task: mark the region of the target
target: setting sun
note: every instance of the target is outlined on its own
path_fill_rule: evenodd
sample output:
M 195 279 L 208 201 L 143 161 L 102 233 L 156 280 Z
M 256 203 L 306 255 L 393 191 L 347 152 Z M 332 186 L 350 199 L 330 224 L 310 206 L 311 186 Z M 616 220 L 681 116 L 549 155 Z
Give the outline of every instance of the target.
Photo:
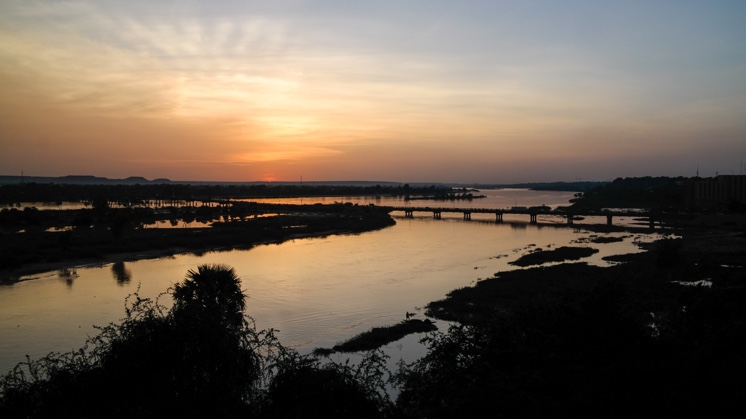
M 744 5 L 722 2 L 705 5 L 605 4 L 581 1 L 527 5 L 496 2 L 439 3 L 387 1 L 356 5 L 333 2 L 287 3 L 176 2 L 168 6 L 108 2 L 50 2 L 9 0 L 0 5 L 0 127 L 0 166 L 6 174 L 62 175 L 80 173 L 117 177 L 138 176 L 187 180 L 256 181 L 269 169 L 277 180 L 293 180 L 300 171 L 316 179 L 365 179 L 435 182 L 509 182 L 554 179 L 612 179 L 619 176 L 693 174 L 698 166 L 704 175 L 735 171 L 746 157 L 746 86 L 743 75 Z

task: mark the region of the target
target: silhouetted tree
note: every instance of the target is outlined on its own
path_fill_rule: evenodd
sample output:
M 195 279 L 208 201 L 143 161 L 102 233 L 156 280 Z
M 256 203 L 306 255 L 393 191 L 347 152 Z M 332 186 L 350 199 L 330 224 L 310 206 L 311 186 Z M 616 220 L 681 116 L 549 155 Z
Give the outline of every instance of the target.
M 189 271 L 185 280 L 169 290 L 174 302 L 170 310 L 155 301 L 133 294 L 127 299 L 125 320 L 100 328 L 100 333 L 89 340 L 85 349 L 64 354 L 51 354 L 41 359 L 20 364 L 0 381 L 0 418 L 90 417 L 139 418 L 162 417 L 205 417 L 218 418 L 249 417 L 380 417 L 390 406 L 384 390 L 385 356 L 376 352 L 368 354 L 358 366 L 337 364 L 303 356 L 280 345 L 272 331 L 256 331 L 252 320 L 244 314 L 245 296 L 240 287 L 240 280 L 233 269 L 224 265 L 204 265 Z M 126 271 L 122 262 L 112 267 L 114 276 Z
M 253 398 L 257 397 L 266 359 L 261 356 L 271 353 L 277 343 L 271 332 L 256 332 L 250 319 L 242 314 L 244 306 L 240 282 L 232 268 L 217 266 L 200 266 L 196 271 L 190 271 L 187 280 L 173 289 L 174 306 L 170 311 L 156 302 L 133 295 L 128 300 L 125 319 L 119 324 L 111 324 L 102 328 L 100 333 L 89 340 L 87 349 L 60 355 L 52 354 L 40 360 L 19 365 L 0 382 L 0 417 L 54 417 L 60 411 L 78 417 L 140 417 L 171 416 L 230 417 L 248 412 Z M 113 266 L 113 274 L 121 274 L 124 265 Z
M 277 372 L 268 387 L 262 410 L 262 416 L 268 418 L 297 418 L 301 417 L 336 418 L 381 418 L 391 413 L 392 405 L 385 392 L 386 357 L 381 351 L 373 351 L 368 353 L 358 365 L 342 364 L 331 362 L 321 362 L 317 359 L 301 356 L 294 352 L 287 352 L 276 362 Z

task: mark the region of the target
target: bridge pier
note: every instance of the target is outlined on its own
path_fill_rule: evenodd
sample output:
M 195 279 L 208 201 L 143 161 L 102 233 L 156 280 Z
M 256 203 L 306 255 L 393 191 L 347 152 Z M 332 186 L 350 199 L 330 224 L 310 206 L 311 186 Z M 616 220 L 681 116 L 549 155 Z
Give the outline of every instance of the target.
M 510 209 L 500 208 L 457 208 L 435 207 L 421 207 L 401 206 L 399 207 L 385 207 L 392 211 L 400 211 L 404 213 L 405 218 L 414 218 L 414 212 L 432 212 L 434 219 L 442 219 L 442 212 L 449 213 L 462 213 L 465 221 L 471 220 L 474 213 L 481 214 L 495 214 L 495 223 L 502 223 L 504 219 L 504 214 L 511 214 L 530 215 L 530 224 L 538 224 L 538 216 L 539 214 L 566 218 L 566 224 L 571 227 L 576 219 L 581 220 L 583 216 L 593 217 L 593 223 L 603 223 L 597 219 L 604 220 L 600 217 L 606 216 L 606 225 L 612 226 L 614 217 L 622 217 L 629 216 L 631 212 L 625 211 L 612 211 L 608 210 L 601 213 L 591 210 L 578 210 L 572 209 L 570 214 L 561 210 L 538 210 L 534 208 L 515 207 Z M 648 218 L 649 228 L 654 229 L 657 221 L 656 214 L 649 212 L 635 213 L 633 214 L 642 219 Z M 219 201 L 204 201 L 206 205 L 222 205 L 223 203 Z M 175 200 L 171 200 L 172 205 L 183 205 L 183 203 Z M 188 206 L 195 204 L 187 202 Z M 167 204 L 168 200 L 162 203 Z

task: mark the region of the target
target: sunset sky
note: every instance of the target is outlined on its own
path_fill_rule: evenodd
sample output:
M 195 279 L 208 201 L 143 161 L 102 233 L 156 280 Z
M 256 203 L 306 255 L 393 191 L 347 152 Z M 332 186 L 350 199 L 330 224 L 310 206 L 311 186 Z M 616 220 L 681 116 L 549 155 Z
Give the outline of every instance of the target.
M 1 0 L 0 5 L 0 175 L 60 176 L 68 174 L 225 181 L 370 180 L 410 182 L 500 183 L 561 180 L 609 180 L 619 177 L 654 175 L 685 176 L 739 173 L 746 158 L 746 1 L 598 1 L 436 1 L 340 1 L 138 1 Z

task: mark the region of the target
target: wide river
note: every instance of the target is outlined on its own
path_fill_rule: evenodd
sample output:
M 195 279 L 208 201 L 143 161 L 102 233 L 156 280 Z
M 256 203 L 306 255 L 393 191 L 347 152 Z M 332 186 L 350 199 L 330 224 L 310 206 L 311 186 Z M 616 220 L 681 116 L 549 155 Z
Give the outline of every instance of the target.
M 34 360 L 52 351 L 64 352 L 80 348 L 88 336 L 96 333 L 94 326 L 116 322 L 124 316 L 124 298 L 137 291 L 143 297 L 154 298 L 185 277 L 186 272 L 202 264 L 221 263 L 233 266 L 242 280 L 242 288 L 248 296 L 248 313 L 254 318 L 258 329 L 275 328 L 283 344 L 305 353 L 316 347 L 328 347 L 373 327 L 394 324 L 404 319 L 406 312 L 413 312 L 423 319 L 423 307 L 429 302 L 443 298 L 448 291 L 473 284 L 500 271 L 517 269 L 508 263 L 534 247 L 546 248 L 567 245 L 596 234 L 583 229 L 583 224 L 606 221 L 586 219 L 568 228 L 560 217 L 540 216 L 538 225 L 529 224 L 527 215 L 504 215 L 504 223 L 496 223 L 493 215 L 474 214 L 472 221 L 464 221 L 460 214 L 444 214 L 442 219 L 434 220 L 431 214 L 419 213 L 413 218 L 405 218 L 402 213 L 393 213 L 397 225 L 382 230 L 354 235 L 339 235 L 290 241 L 281 244 L 261 245 L 248 250 L 236 250 L 126 262 L 122 271 L 109 264 L 76 268 L 77 276 L 69 277 L 54 271 L 35 275 L 15 284 L 0 286 L 0 374 L 4 374 L 28 355 Z M 490 208 L 539 205 L 566 206 L 573 192 L 540 192 L 524 190 L 481 190 L 488 198 L 465 202 L 435 203 L 431 201 L 411 201 L 412 206 L 427 205 Z M 606 255 L 637 252 L 636 241 L 649 241 L 657 236 L 623 233 L 610 233 L 625 238 L 622 242 L 603 244 L 581 243 L 601 250 L 586 262 L 606 266 L 601 258 Z M 418 336 L 411 336 L 386 347 L 394 362 L 401 358 L 411 361 L 421 349 L 414 349 Z M 405 205 L 403 201 L 392 198 L 335 198 L 304 198 L 303 203 L 353 202 L 358 204 Z M 614 218 L 615 224 L 632 224 L 634 219 Z M 285 200 L 274 199 L 267 201 L 300 203 L 301 199 Z M 161 301 L 169 306 L 168 296 Z

